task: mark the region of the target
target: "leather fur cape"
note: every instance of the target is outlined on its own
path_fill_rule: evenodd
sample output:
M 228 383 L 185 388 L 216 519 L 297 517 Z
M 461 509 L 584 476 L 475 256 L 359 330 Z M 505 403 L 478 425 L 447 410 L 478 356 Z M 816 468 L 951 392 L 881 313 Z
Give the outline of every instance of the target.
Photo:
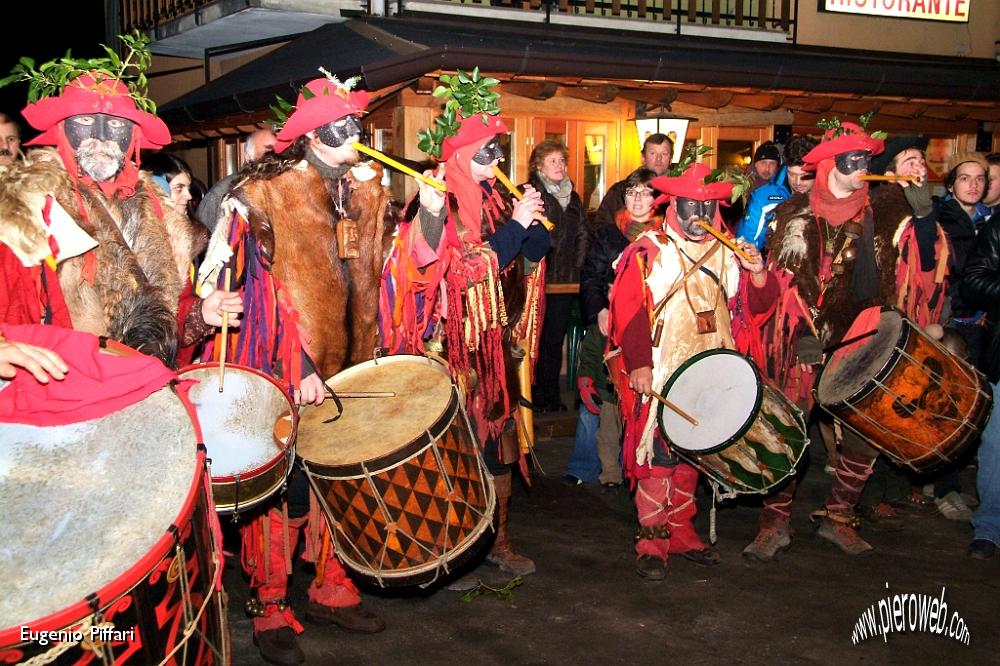
M 808 195 L 798 194 L 775 209 L 776 227 L 767 240 L 771 268 L 791 274 L 790 286 L 795 286 L 807 307 L 816 308 L 821 294 L 820 271 L 824 250 L 821 244 L 821 223 L 812 213 Z M 893 243 L 893 238 L 900 221 L 875 211 L 873 218 L 874 226 L 874 252 L 878 279 L 877 296 L 858 302 L 855 298 L 851 286 L 855 262 L 844 262 L 844 273 L 834 276 L 826 288 L 815 323 L 825 346 L 839 341 L 861 311 L 872 305 L 895 305 L 895 274 L 898 252 Z M 833 248 L 834 256 L 839 253 L 847 239 L 840 233 Z
M 378 164 L 372 165 L 375 175 L 368 180 L 359 180 L 349 171 L 340 179 L 326 178 L 304 159 L 291 165 L 272 159 L 277 173 L 263 173 L 262 166 L 236 186 L 231 195 L 247 207 L 250 230 L 272 260 L 273 274 L 285 287 L 300 318 L 298 323 L 308 336 L 307 347 L 321 377 L 328 378 L 347 366 L 370 359 L 377 344 L 377 318 L 380 275 L 386 247 L 395 225 L 395 212 L 389 204 L 389 195 L 381 184 L 382 170 Z M 360 257 L 353 259 L 339 259 L 335 225 L 343 216 L 357 223 Z M 229 224 L 219 224 L 224 232 Z
M 50 194 L 99 245 L 89 253 L 60 262 L 57 275 L 75 329 L 112 338 L 172 365 L 175 359 L 178 336 L 177 314 L 179 299 L 188 280 L 190 262 L 205 245 L 205 230 L 169 206 L 168 200 L 156 194 L 156 185 L 141 179 L 135 195 L 123 201 L 116 198 L 108 201 L 98 189 L 81 187 L 78 198 L 70 178 L 54 148 L 31 150 L 22 163 L 6 169 L 0 177 L 0 242 L 19 247 L 35 258 L 48 255 L 47 236 L 24 197 L 33 193 Z

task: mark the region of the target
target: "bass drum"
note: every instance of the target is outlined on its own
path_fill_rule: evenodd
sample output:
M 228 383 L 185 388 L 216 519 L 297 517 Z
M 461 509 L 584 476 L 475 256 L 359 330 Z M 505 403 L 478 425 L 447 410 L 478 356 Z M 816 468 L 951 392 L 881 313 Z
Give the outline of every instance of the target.
M 490 536 L 496 503 L 495 489 L 483 460 L 457 386 L 444 366 L 425 357 L 401 355 L 368 361 L 341 372 L 326 382 L 334 394 L 374 393 L 380 396 L 343 398 L 344 409 L 339 418 L 335 401 L 328 399 L 321 407 L 304 407 L 300 419 L 297 452 L 331 524 L 334 543 L 339 557 L 356 572 L 381 586 L 429 584 L 461 564 Z
M 63 426 L 0 425 L 0 505 L 3 509 L 0 531 L 0 663 L 115 664 L 229 664 L 230 658 L 225 594 L 222 589 L 222 538 L 209 487 L 204 449 L 198 446 L 199 435 L 190 404 L 169 385 L 141 401 L 101 418 Z
M 734 351 L 719 349 L 699 353 L 682 364 L 668 380 L 661 392 L 663 396 L 695 419 L 699 425 L 694 425 L 659 402 L 658 419 L 661 432 L 675 452 L 707 475 L 732 494 L 765 494 L 784 482 L 793 474 L 808 445 L 805 420 L 801 411 L 776 388 L 764 380 L 756 367 L 750 360 Z

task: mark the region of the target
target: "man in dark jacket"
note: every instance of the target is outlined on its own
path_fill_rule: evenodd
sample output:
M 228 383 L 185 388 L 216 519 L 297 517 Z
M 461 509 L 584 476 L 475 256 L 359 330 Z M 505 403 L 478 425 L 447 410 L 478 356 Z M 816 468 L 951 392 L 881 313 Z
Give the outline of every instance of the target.
M 981 502 L 973 517 L 974 537 L 967 553 L 974 559 L 988 559 L 995 556 L 1000 545 L 1000 410 L 997 406 L 1000 401 L 1000 218 L 994 216 L 980 232 L 965 267 L 964 277 L 960 285 L 961 296 L 969 306 L 985 310 L 987 320 L 982 369 L 986 372 L 992 387 L 994 402 L 993 414 L 982 432 L 978 456 L 977 486 Z
M 662 133 L 656 133 L 649 136 L 643 143 L 642 156 L 642 168 L 648 169 L 654 172 L 656 176 L 666 175 L 670 168 L 674 145 L 670 138 Z M 596 228 L 606 225 L 613 225 L 618 211 L 623 210 L 626 206 L 624 195 L 627 188 L 627 179 L 615 183 L 609 189 L 596 212 L 594 223 Z

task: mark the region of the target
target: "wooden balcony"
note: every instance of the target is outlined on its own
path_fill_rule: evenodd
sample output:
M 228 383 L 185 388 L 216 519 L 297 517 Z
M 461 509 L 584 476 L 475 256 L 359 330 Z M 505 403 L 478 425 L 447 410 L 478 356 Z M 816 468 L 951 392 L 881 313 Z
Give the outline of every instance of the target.
M 779 41 L 794 41 L 798 0 L 401 0 L 396 4 L 407 13 L 443 13 L 548 23 L 569 24 L 585 27 L 588 23 L 594 27 L 613 27 L 626 30 L 659 31 L 682 34 Z

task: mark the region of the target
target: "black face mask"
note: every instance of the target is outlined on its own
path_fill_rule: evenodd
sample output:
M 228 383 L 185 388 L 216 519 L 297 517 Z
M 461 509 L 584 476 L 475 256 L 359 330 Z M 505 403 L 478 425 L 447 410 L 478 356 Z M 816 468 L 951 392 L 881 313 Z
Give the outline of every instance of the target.
M 119 117 L 106 114 L 73 115 L 64 122 L 65 133 L 71 147 L 75 150 L 87 139 L 95 139 L 101 141 L 112 141 L 117 144 L 122 153 L 126 153 L 132 138 L 134 123 L 129 120 Z
M 502 160 L 504 157 L 504 153 L 500 145 L 499 137 L 495 136 L 479 149 L 473 157 L 472 161 L 479 165 L 486 166 L 490 165 L 496 160 Z
M 704 236 L 707 232 L 696 223 L 703 220 L 710 225 L 715 216 L 718 204 L 717 200 L 700 201 L 683 197 L 677 197 L 674 203 L 677 218 L 683 231 L 692 237 Z
M 360 137 L 362 129 L 358 120 L 355 116 L 349 115 L 316 128 L 315 132 L 317 136 L 323 144 L 334 148 L 338 148 L 344 145 L 351 137 L 356 136 Z
M 854 150 L 838 154 L 834 157 L 836 169 L 846 176 L 860 170 L 868 170 L 870 166 L 872 155 L 871 151 L 859 150 Z

